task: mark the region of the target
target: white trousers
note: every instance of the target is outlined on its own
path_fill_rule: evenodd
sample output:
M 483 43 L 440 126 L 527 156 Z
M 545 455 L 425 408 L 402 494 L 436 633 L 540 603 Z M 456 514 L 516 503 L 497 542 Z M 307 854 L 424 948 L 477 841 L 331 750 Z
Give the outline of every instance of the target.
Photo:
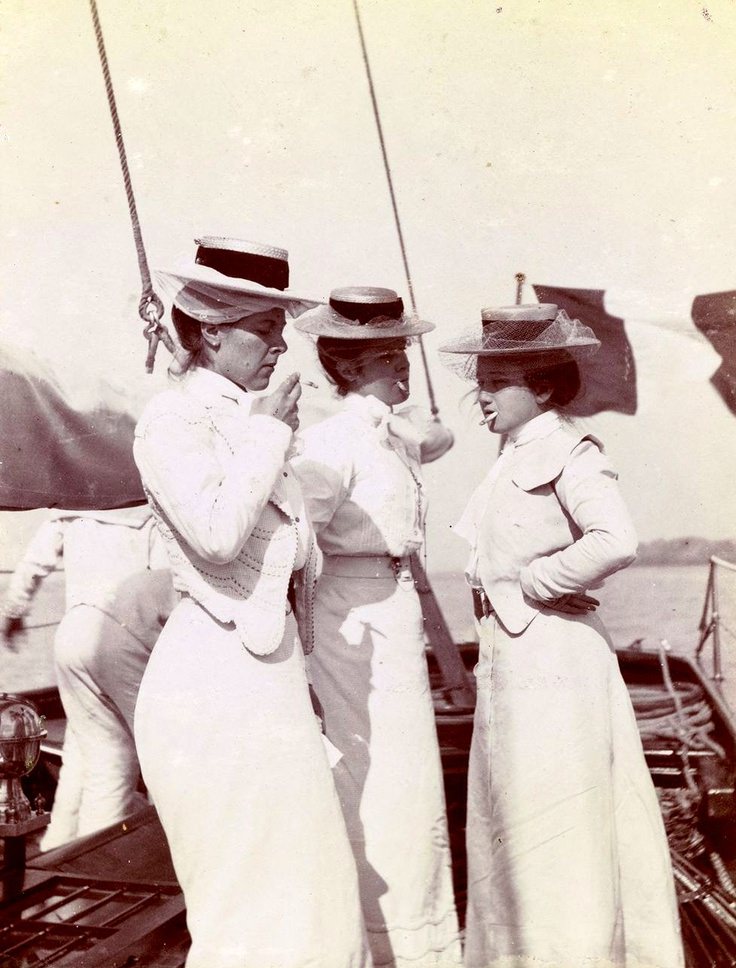
M 47 850 L 120 821 L 147 802 L 136 790 L 140 774 L 132 732 L 132 716 L 138 688 L 153 643 L 144 643 L 106 613 L 90 605 L 77 605 L 66 613 L 59 625 L 55 639 L 54 654 L 58 686 L 67 721 L 60 774 L 50 822 L 41 842 L 41 850 Z

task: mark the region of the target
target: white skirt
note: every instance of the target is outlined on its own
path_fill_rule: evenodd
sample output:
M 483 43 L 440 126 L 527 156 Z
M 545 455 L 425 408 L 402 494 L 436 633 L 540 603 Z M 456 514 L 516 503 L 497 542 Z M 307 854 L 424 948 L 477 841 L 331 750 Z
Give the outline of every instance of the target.
M 596 616 L 570 617 L 543 610 L 523 634 L 511 637 L 493 617 L 482 623 L 477 677 L 478 695 L 470 758 L 467 836 L 468 860 L 468 908 L 466 932 L 466 965 L 470 968 L 610 968 L 679 968 L 684 963 L 668 846 L 655 790 L 647 768 L 629 696 L 603 628 Z
M 315 648 L 309 659 L 310 678 L 324 710 L 325 732 L 344 757 L 333 770 L 358 868 L 362 904 L 374 965 L 419 968 L 456 968 L 462 961 L 454 899 L 441 764 L 425 655 L 421 609 L 412 581 L 322 575 L 318 585 L 315 613 Z
M 219 624 L 188 598 L 176 607 L 156 645 L 143 680 L 136 709 L 135 733 L 143 774 L 167 836 L 176 873 L 184 893 L 192 942 L 186 968 L 361 968 L 370 964 L 362 923 L 355 866 L 317 723 L 309 699 L 302 652 L 291 619 L 280 648 L 270 656 L 260 657 L 246 651 L 233 628 Z

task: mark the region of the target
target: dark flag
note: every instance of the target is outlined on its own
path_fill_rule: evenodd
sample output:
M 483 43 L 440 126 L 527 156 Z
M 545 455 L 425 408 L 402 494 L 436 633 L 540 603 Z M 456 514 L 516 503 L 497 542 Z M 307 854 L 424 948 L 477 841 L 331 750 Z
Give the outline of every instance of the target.
M 106 403 L 102 391 L 99 404 L 92 409 L 80 410 L 71 405 L 52 375 L 42 366 L 0 347 L 0 510 L 24 510 L 43 507 L 59 507 L 71 510 L 105 509 L 144 503 L 145 497 L 132 454 L 134 417 L 116 406 L 113 400 Z
M 626 414 L 635 414 L 637 407 L 636 371 L 633 353 L 625 331 L 623 319 L 609 315 L 604 308 L 604 290 L 574 289 L 550 286 L 534 285 L 533 289 L 539 301 L 553 303 L 564 309 L 571 318 L 578 319 L 592 329 L 602 344 L 597 353 L 589 360 L 583 361 L 580 365 L 583 389 L 579 397 L 565 410 L 583 418 L 608 409 Z
M 736 414 L 736 291 L 723 292 L 698 296 L 694 299 L 691 312 L 694 325 L 705 336 L 722 359 L 721 365 L 713 375 L 711 381 L 732 413 Z

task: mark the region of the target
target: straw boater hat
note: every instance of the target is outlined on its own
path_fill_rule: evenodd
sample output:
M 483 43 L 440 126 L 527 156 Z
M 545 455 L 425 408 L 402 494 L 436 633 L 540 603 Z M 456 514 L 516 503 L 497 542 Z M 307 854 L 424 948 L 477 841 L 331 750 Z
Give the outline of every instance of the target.
M 295 328 L 302 332 L 318 337 L 326 337 L 351 340 L 410 338 L 434 330 L 434 324 L 405 313 L 402 299 L 393 290 L 385 288 L 353 286 L 335 289 L 331 292 L 328 305 L 322 305 L 308 312 L 295 323 Z
M 283 308 L 288 316 L 295 317 L 320 304 L 321 300 L 297 295 L 287 290 L 289 279 L 288 251 L 256 242 L 220 237 L 204 237 L 195 241 L 198 247 L 194 261 L 186 262 L 172 269 L 154 271 L 157 281 L 176 306 L 193 318 L 203 322 L 226 324 L 235 322 L 249 314 L 260 312 L 272 307 Z
M 476 380 L 477 357 L 491 357 L 494 363 L 538 369 L 571 359 L 579 362 L 593 355 L 601 344 L 591 328 L 577 320 L 572 319 L 554 304 L 531 304 L 481 309 L 482 330 L 467 334 L 444 344 L 439 349 L 442 363 L 465 379 Z

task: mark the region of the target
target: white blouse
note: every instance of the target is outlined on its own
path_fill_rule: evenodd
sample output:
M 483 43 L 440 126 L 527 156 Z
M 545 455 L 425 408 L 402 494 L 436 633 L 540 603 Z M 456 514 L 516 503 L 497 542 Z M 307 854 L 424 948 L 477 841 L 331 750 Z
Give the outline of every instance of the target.
M 420 450 L 422 438 L 408 418 L 392 412 L 391 408 L 375 397 L 349 394 L 340 412 L 303 431 L 301 438 L 302 453 L 292 461 L 301 483 L 308 511 L 322 552 L 329 555 L 408 555 L 421 548 L 426 510 L 426 498 L 421 475 Z

